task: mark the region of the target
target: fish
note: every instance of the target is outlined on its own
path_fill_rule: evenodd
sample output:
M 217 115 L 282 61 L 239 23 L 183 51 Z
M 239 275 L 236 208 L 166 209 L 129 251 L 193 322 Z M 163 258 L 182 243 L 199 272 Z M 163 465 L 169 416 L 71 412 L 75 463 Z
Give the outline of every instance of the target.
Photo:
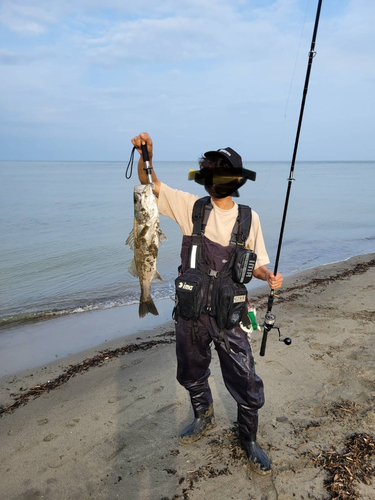
M 144 184 L 134 186 L 134 226 L 125 243 L 134 251 L 134 258 L 128 270 L 134 276 L 139 278 L 141 292 L 139 304 L 139 317 L 141 318 L 150 313 L 154 315 L 159 315 L 158 311 L 151 296 L 151 283 L 153 279 L 163 280 L 156 268 L 156 263 L 160 241 L 167 239 L 159 226 L 159 213 L 154 193 L 153 193 L 151 184 Z

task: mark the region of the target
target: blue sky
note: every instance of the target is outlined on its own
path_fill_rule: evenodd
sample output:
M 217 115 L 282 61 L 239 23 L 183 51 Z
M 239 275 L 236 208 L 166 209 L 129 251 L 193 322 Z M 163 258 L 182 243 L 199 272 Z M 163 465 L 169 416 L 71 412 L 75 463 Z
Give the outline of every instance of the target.
M 142 131 L 148 131 L 155 142 L 155 160 L 195 160 L 206 150 L 229 146 L 239 151 L 245 160 L 287 160 L 291 158 L 316 10 L 317 0 L 157 0 L 53 0 L 3 0 L 0 5 L 0 160 L 127 160 L 131 149 L 130 138 Z M 323 0 L 322 13 L 297 160 L 375 160 L 373 113 L 375 106 L 375 34 L 373 27 L 375 4 L 374 0 Z

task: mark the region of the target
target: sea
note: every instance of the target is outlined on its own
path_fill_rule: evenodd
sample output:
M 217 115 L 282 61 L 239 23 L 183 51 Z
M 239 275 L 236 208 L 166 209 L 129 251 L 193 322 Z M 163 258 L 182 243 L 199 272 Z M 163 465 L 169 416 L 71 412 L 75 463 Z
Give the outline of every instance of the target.
M 127 272 L 133 256 L 125 241 L 133 225 L 133 188 L 138 182 L 135 168 L 131 179 L 125 179 L 126 164 L 122 162 L 21 162 L 1 161 L 0 166 L 0 298 L 0 327 L 3 331 L 27 322 L 118 307 L 125 308 L 138 302 L 140 294 L 139 281 Z M 287 276 L 307 269 L 375 251 L 375 162 L 296 162 L 278 271 Z M 289 162 L 245 162 L 244 166 L 258 173 L 256 182 L 249 181 L 242 187 L 237 201 L 251 206 L 259 215 L 272 269 L 274 264 L 290 170 Z M 156 302 L 174 295 L 173 285 L 177 273 L 182 235 L 178 225 L 162 215 L 160 225 L 167 238 L 159 250 L 157 268 L 163 279 L 152 284 L 152 295 Z M 171 187 L 204 196 L 204 188 L 188 179 L 188 170 L 197 168 L 196 162 L 155 162 L 154 167 L 159 179 Z M 264 283 L 254 279 L 249 285 L 249 291 Z

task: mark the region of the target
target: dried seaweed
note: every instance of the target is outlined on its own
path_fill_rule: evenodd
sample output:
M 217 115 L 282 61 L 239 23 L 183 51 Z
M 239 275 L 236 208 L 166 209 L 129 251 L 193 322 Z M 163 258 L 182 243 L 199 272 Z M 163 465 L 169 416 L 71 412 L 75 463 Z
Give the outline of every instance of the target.
M 289 287 L 282 290 L 284 297 L 280 296 L 278 299 L 278 303 L 287 302 L 291 302 L 297 299 L 302 295 L 294 293 L 287 297 L 285 297 L 285 294 L 310 287 L 317 288 L 328 284 L 336 281 L 345 279 L 353 275 L 362 274 L 366 272 L 370 268 L 375 266 L 375 258 L 367 262 L 357 264 L 353 269 L 349 269 L 339 273 L 328 276 L 324 278 L 312 278 L 309 282 Z M 258 297 L 258 301 L 264 300 L 262 303 L 258 304 L 258 308 L 262 308 L 266 306 L 269 294 L 266 293 Z
M 365 433 L 356 433 L 347 438 L 344 451 L 340 454 L 336 450 L 324 452 L 317 456 L 313 456 L 313 461 L 316 466 L 320 466 L 328 472 L 328 477 L 324 482 L 324 486 L 330 496 L 329 499 L 348 500 L 355 500 L 359 498 L 359 494 L 356 488 L 359 481 L 369 486 L 375 473 L 375 468 L 371 462 L 375 454 L 375 441 L 372 437 Z
M 102 365 L 109 360 L 126 354 L 133 353 L 140 350 L 143 351 L 150 349 L 155 346 L 163 344 L 170 344 L 176 341 L 172 338 L 166 339 L 148 341 L 137 344 L 131 344 L 115 349 L 108 349 L 101 351 L 95 356 L 86 359 L 80 363 L 73 365 L 69 365 L 67 369 L 59 376 L 42 384 L 31 387 L 27 392 L 20 394 L 14 394 L 15 402 L 4 407 L 0 407 L 0 417 L 5 414 L 12 413 L 15 409 L 28 403 L 28 400 L 37 398 L 43 394 L 57 388 L 69 381 L 71 377 L 87 371 L 91 368 Z M 174 332 L 167 332 L 163 336 L 169 336 Z
M 224 475 L 230 475 L 232 474 L 228 467 L 225 467 L 221 469 L 216 469 L 211 465 L 204 465 L 193 471 L 189 471 L 189 475 L 188 479 L 191 481 L 197 482 L 201 479 L 205 479 L 214 478 Z
M 336 417 L 345 417 L 355 413 L 359 411 L 360 407 L 361 406 L 357 403 L 349 400 L 343 400 L 345 401 L 337 402 L 333 403 L 329 409 L 328 408 L 327 414 L 331 414 Z
M 189 495 L 198 483 L 202 481 L 223 476 L 233 475 L 228 465 L 238 465 L 239 461 L 246 465 L 248 461 L 245 453 L 241 448 L 238 436 L 238 429 L 236 425 L 231 428 L 225 429 L 218 433 L 209 435 L 210 440 L 208 441 L 209 451 L 203 456 L 207 463 L 201 466 L 196 469 L 187 471 L 185 476 L 179 478 L 179 485 L 185 485 L 180 494 L 175 494 L 172 498 L 164 497 L 160 500 L 189 500 Z M 214 462 L 225 463 L 223 468 L 215 467 Z

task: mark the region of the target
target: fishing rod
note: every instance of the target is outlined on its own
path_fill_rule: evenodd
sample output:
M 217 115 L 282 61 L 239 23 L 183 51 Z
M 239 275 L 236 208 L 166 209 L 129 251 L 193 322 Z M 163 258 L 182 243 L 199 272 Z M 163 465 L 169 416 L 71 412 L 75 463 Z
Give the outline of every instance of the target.
M 315 49 L 315 45 L 319 21 L 322 2 L 322 0 L 319 0 L 316 15 L 311 45 L 309 53 L 308 62 L 304 86 L 302 99 L 294 147 L 291 165 L 285 202 L 279 239 L 274 270 L 274 275 L 276 276 L 278 268 L 284 231 L 289 200 L 292 183 L 295 179 L 293 177 L 294 169 L 298 146 L 304 110 L 308 88 L 312 64 L 314 58 L 316 54 Z M 286 345 L 290 345 L 293 341 L 288 337 L 282 340 L 281 337 L 280 328 L 274 325 L 276 318 L 272 311 L 275 294 L 274 289 L 271 289 L 268 300 L 267 309 L 263 326 L 263 334 L 260 352 L 260 357 L 265 355 L 268 334 L 273 328 L 278 330 L 279 336 L 279 340 L 283 341 Z

